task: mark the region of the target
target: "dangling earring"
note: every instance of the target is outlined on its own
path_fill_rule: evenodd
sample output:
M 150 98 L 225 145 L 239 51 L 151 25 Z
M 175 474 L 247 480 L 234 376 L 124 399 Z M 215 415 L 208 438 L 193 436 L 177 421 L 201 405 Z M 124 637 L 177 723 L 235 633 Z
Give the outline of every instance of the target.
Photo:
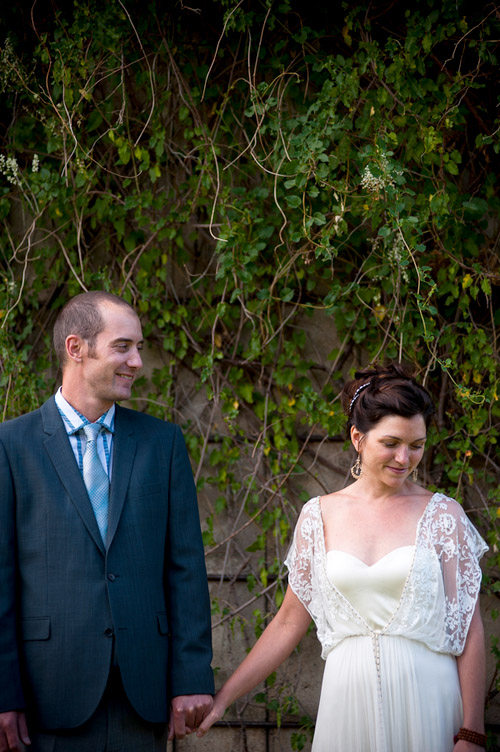
M 418 480 L 418 471 L 417 467 L 415 467 L 411 474 L 412 475 L 412 479 L 415 484 Z
M 362 474 L 361 458 L 359 453 L 358 452 L 357 457 L 355 463 L 351 468 L 350 470 L 352 477 L 356 480 L 360 478 Z

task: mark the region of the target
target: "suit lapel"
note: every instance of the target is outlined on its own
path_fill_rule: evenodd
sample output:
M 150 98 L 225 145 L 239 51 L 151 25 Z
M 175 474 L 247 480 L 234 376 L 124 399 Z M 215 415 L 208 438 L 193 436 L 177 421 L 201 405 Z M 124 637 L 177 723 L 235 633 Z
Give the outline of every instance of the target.
M 42 420 L 44 429 L 47 436 L 44 442 L 47 453 L 71 501 L 74 505 L 84 524 L 100 550 L 104 554 L 105 550 L 84 482 L 73 453 L 67 433 L 53 397 L 41 407 Z
M 116 404 L 115 421 L 115 430 L 113 442 L 112 478 L 110 490 L 110 499 L 108 529 L 108 549 L 111 544 L 119 522 L 128 488 L 137 446 L 132 425 L 125 410 Z

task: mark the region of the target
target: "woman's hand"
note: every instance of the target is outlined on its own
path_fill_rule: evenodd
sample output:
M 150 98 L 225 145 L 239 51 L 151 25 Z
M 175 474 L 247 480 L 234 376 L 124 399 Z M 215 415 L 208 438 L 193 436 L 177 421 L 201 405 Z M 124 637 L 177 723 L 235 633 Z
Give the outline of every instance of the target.
M 221 697 L 221 693 L 217 692 L 214 698 L 214 703 L 211 711 L 204 718 L 197 731 L 197 737 L 202 737 L 207 733 L 214 723 L 222 719 L 226 710 L 226 705 Z

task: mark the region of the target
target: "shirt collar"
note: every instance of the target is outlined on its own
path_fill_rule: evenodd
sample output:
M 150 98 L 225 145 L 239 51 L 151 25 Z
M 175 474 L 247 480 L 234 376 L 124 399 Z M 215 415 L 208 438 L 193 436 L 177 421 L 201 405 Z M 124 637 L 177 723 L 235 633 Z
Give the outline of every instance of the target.
M 68 436 L 77 433 L 83 426 L 92 423 L 71 405 L 64 397 L 62 393 L 62 387 L 60 387 L 55 395 L 55 401 L 64 423 Z M 115 403 L 103 414 L 94 422 L 101 423 L 110 433 L 114 433 Z

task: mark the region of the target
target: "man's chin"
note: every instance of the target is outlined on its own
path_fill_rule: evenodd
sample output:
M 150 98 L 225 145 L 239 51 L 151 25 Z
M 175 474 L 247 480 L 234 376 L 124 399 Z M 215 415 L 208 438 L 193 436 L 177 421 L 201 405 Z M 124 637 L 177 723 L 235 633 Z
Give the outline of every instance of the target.
M 112 393 L 107 394 L 107 400 L 111 403 L 118 402 L 130 399 L 132 390 L 131 387 L 124 386 L 119 388 L 115 388 Z
M 118 391 L 114 401 L 117 402 L 130 399 L 131 397 L 131 388 L 127 389 L 123 389 Z

